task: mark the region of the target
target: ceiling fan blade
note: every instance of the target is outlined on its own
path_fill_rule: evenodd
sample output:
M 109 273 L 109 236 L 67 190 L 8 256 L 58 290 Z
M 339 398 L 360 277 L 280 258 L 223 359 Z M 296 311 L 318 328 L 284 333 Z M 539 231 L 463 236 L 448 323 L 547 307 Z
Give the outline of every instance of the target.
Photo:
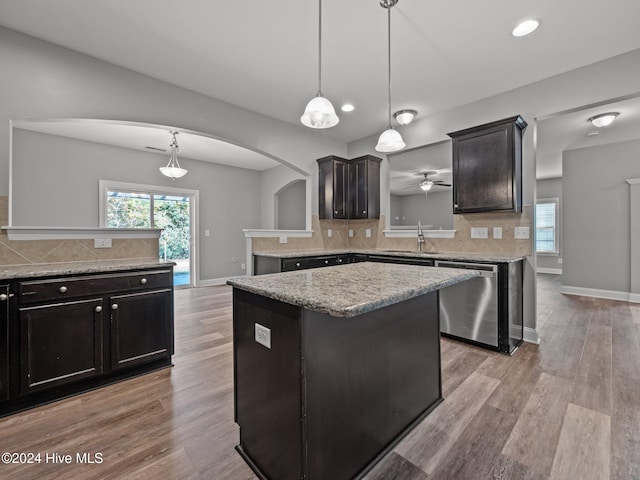
M 401 189 L 401 190 L 405 190 L 414 188 L 420 185 L 418 184 L 413 184 L 411 185 L 410 185 Z
M 446 183 L 443 181 L 433 181 L 434 185 L 444 186 L 446 187 L 450 187 L 453 185 L 451 184 Z

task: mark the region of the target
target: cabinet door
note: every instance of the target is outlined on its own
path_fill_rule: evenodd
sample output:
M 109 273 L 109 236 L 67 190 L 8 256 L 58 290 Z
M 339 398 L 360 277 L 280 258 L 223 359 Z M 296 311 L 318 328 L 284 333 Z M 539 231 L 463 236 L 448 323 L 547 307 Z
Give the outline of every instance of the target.
M 349 180 L 348 165 L 346 162 L 335 160 L 333 164 L 334 173 L 333 178 L 333 186 L 334 190 L 333 201 L 333 205 L 334 209 L 333 214 L 333 218 L 338 219 L 345 219 L 349 218 Z
M 8 399 L 9 393 L 9 318 L 10 292 L 9 285 L 0 285 L 0 401 Z
M 454 213 L 467 213 L 489 211 L 521 211 L 521 195 L 522 132 L 527 123 L 520 117 L 513 117 L 488 124 L 449 134 L 453 139 L 453 177 Z
M 355 219 L 364 219 L 368 218 L 368 184 L 367 159 L 361 160 L 353 160 L 350 165 L 349 171 L 350 175 L 350 205 L 351 209 L 350 218 Z
M 103 372 L 103 340 L 102 297 L 85 300 L 20 308 L 18 312 L 20 329 L 20 393 L 24 394 L 73 382 L 82 379 L 99 375 Z
M 173 354 L 173 331 L 172 324 L 173 297 L 171 289 L 161 290 L 114 296 L 110 298 L 109 305 L 111 312 L 111 367 L 114 371 L 168 357 Z

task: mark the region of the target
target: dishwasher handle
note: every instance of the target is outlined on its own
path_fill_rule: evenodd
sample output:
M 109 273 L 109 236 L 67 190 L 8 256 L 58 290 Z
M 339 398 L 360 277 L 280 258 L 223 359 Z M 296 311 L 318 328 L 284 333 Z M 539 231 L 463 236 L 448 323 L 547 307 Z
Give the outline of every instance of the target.
M 484 264 L 480 264 L 464 262 L 446 261 L 441 261 L 435 260 L 435 267 L 453 268 L 473 270 L 481 271 L 480 277 L 493 278 L 497 276 L 498 269 L 498 265 Z

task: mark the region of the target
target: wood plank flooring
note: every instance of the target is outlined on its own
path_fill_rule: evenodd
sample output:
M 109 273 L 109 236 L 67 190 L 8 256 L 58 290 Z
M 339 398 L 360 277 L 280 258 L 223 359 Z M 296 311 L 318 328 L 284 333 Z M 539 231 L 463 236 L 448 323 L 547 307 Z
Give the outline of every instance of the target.
M 560 277 L 550 275 L 538 275 L 538 324 L 542 345 L 524 344 L 512 358 L 447 339 L 441 340 L 444 402 L 367 475 L 365 480 L 454 480 L 477 479 L 566 480 L 640 480 L 640 305 L 559 294 Z M 233 418 L 233 394 L 231 290 L 225 286 L 176 291 L 176 353 L 173 367 L 0 419 L 0 452 L 42 453 L 42 463 L 19 465 L 0 464 L 0 479 L 161 479 L 252 480 L 256 478 L 234 449 L 239 437 Z M 76 453 L 102 454 L 102 463 L 78 464 Z M 45 462 L 45 454 L 73 455 L 71 464 Z

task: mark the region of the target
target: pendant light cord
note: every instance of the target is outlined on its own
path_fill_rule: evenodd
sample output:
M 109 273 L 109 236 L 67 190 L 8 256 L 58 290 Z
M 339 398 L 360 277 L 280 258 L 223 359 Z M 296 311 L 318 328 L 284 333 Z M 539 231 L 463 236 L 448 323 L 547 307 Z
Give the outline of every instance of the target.
M 391 35 L 390 31 L 391 27 L 390 15 L 391 11 L 391 6 L 387 6 L 388 18 L 388 127 L 391 128 L 391 67 Z
M 322 63 L 321 59 L 322 51 L 322 0 L 319 0 L 319 26 L 318 37 L 319 37 L 318 46 L 318 95 L 321 95 L 321 77 Z

